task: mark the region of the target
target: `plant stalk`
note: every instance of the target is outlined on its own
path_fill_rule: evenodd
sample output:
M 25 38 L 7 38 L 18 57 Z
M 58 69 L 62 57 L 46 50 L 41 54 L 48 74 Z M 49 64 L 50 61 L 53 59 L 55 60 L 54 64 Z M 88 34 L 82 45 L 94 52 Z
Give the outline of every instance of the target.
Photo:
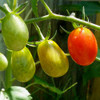
M 45 39 L 39 27 L 36 23 L 33 23 L 38 33 L 41 40 L 44 40 Z
M 0 5 L 0 10 L 6 14 L 9 12 L 4 8 L 1 6 Z
M 17 0 L 14 0 L 13 3 L 13 10 L 15 10 L 17 6 Z
M 73 22 L 84 25 L 88 27 L 96 30 L 100 30 L 100 26 L 92 23 L 90 22 L 85 21 L 81 19 L 71 16 L 66 16 L 53 13 L 51 17 L 51 15 L 46 15 L 41 17 L 35 18 L 30 19 L 25 21 L 27 24 L 35 22 L 38 22 L 51 19 L 56 19 L 66 21 Z
M 7 89 L 11 87 L 12 86 L 12 82 L 11 79 L 12 81 L 12 76 L 11 63 L 11 54 L 13 54 L 9 51 L 7 51 L 7 56 L 8 62 L 8 66 L 5 73 L 5 88 Z
M 52 12 L 48 5 L 43 1 L 45 0 L 41 0 L 42 3 L 46 9 L 49 14 L 52 15 Z

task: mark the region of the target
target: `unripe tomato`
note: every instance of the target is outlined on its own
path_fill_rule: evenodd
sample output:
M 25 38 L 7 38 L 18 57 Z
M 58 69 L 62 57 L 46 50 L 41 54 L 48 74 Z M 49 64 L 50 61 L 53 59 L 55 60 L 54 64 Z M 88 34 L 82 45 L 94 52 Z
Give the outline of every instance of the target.
M 40 43 L 37 50 L 40 62 L 42 68 L 46 74 L 52 77 L 58 77 L 62 76 L 67 72 L 69 67 L 69 63 L 67 58 L 63 51 L 62 50 L 54 41 L 50 40 L 44 40 L 44 41 Z
M 4 71 L 7 67 L 8 65 L 8 61 L 6 57 L 1 53 L 0 54 L 0 71 Z
M 22 50 L 18 51 L 13 51 L 12 53 L 11 62 L 12 70 L 13 74 L 16 79 L 17 80 L 21 82 L 27 82 L 28 81 L 34 76 L 35 72 L 35 63 L 33 58 L 29 50 L 27 49 L 29 48 L 24 47 Z
M 68 39 L 68 46 L 69 52 L 72 58 L 76 63 L 80 65 L 85 66 L 89 65 L 94 62 L 95 59 L 97 54 L 97 48 L 98 50 L 97 46 L 97 42 L 95 37 L 93 33 L 88 29 L 84 27 L 82 28 L 78 28 L 72 31 L 69 36 Z
M 21 50 L 25 46 L 27 42 L 29 37 L 29 33 L 27 27 L 22 18 L 18 15 L 13 14 L 9 14 L 7 15 L 6 15 L 2 22 L 2 32 L 4 41 L 8 49 L 15 50 L 13 51 Z

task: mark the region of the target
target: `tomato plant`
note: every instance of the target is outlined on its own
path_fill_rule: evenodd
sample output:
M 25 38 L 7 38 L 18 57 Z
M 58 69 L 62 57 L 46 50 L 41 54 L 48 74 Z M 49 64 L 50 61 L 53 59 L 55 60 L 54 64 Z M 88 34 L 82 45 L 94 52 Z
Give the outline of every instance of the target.
M 84 66 L 91 65 L 89 64 L 93 63 L 96 58 L 97 54 L 97 48 L 98 50 L 97 43 L 96 39 L 93 33 L 88 29 L 84 27 L 81 28 L 78 28 L 72 31 L 69 36 L 68 39 L 68 46 L 69 52 L 74 61 L 78 64 Z
M 41 65 L 45 73 L 52 77 L 58 77 L 62 76 L 67 72 L 69 67 L 69 63 L 67 58 L 65 54 L 62 50 L 54 41 L 50 40 L 44 40 L 44 41 L 40 43 L 37 50 L 40 62 Z
M 73 69 L 74 68 L 68 67 L 72 65 L 70 64 L 67 55 L 71 56 L 74 61 L 78 64 L 83 66 L 87 66 L 93 63 L 96 58 L 99 62 L 100 60 L 100 55 L 98 56 L 97 57 L 98 48 L 96 39 L 93 33 L 87 28 L 85 28 L 86 26 L 97 30 L 100 30 L 100 26 L 83 20 L 84 19 L 86 19 L 85 13 L 83 8 L 83 13 L 84 15 L 82 19 L 76 18 L 74 13 L 70 14 L 67 16 L 53 13 L 44 0 L 40 0 L 49 14 L 41 17 L 39 17 L 37 9 L 37 3 L 39 0 L 31 0 L 31 5 L 32 7 L 24 18 L 25 20 L 22 19 L 20 14 L 24 11 L 27 6 L 27 2 L 25 2 L 19 5 L 18 4 L 17 0 L 7 0 L 7 4 L 4 4 L 4 7 L 0 6 L 0 10 L 1 10 L 5 13 L 4 17 L 0 19 L 0 24 L 1 22 L 2 27 L 0 32 L 2 33 L 5 44 L 7 47 L 7 52 L 9 52 L 7 59 L 4 55 L 0 53 L 0 71 L 4 71 L 5 69 L 5 81 L 1 83 L 5 84 L 4 85 L 4 89 L 1 89 L 0 94 L 0 100 L 5 100 L 3 99 L 7 98 L 7 100 L 13 99 L 14 100 L 32 100 L 31 94 L 26 90 L 28 88 L 32 86 L 36 88 L 29 89 L 32 91 L 32 95 L 34 94 L 41 89 L 46 92 L 51 96 L 52 96 L 54 100 L 59 100 L 62 95 L 63 94 L 77 84 L 77 82 L 73 84 L 69 87 L 69 80 L 70 75 L 66 72 L 68 72 L 70 68 L 72 70 L 68 73 L 73 73 Z M 48 20 L 50 19 L 54 19 L 72 22 L 72 26 L 73 25 L 75 29 L 69 34 L 68 40 L 68 44 L 67 46 L 63 43 L 66 47 L 68 46 L 69 53 L 65 53 L 62 48 L 60 48 L 58 44 L 52 40 L 55 38 L 56 34 L 55 33 L 51 39 L 50 37 L 51 29 L 52 28 L 48 26 L 48 31 L 45 38 L 40 28 L 37 24 L 36 22 L 45 21 L 43 20 Z M 31 24 L 29 23 L 34 24 L 35 28 L 37 31 L 39 38 L 34 39 L 36 38 L 33 37 L 29 39 L 29 32 L 26 24 Z M 38 77 L 38 67 L 36 71 L 36 68 L 37 64 L 39 64 L 40 69 L 42 68 L 45 73 L 45 75 L 52 84 L 50 84 L 45 80 L 42 79 Z M 26 87 L 24 88 L 17 86 L 13 86 L 12 82 L 16 80 L 20 82 L 27 82 L 24 86 Z M 57 83 L 57 88 L 55 83 L 55 81 L 59 76 L 62 82 Z M 63 79 L 61 79 L 65 74 L 68 78 L 64 77 L 68 81 L 63 84 Z M 35 17 L 30 19 L 29 16 L 32 12 L 32 10 L 33 10 Z M 33 50 L 33 55 L 28 48 L 29 46 L 36 49 Z M 62 28 L 66 33 L 70 33 L 69 32 L 62 27 Z M 41 85 L 44 88 L 48 88 L 46 89 L 42 89 L 43 88 L 37 86 Z M 76 81 L 76 77 L 75 76 L 75 80 L 70 80 L 74 82 Z M 77 96 L 76 95 L 79 93 L 75 93 L 75 98 Z M 75 91 L 75 89 L 74 88 L 73 91 L 73 95 Z M 87 74 L 83 76 L 87 77 Z M 33 89 L 37 89 L 35 90 L 33 92 Z M 47 91 L 49 89 L 50 93 Z M 76 98 L 74 99 L 81 100 Z M 41 78 L 42 76 L 40 72 Z M 37 95 L 33 96 L 34 97 Z
M 29 35 L 28 29 L 25 23 L 22 18 L 18 15 L 17 14 L 9 13 L 9 15 L 8 13 L 2 21 L 2 32 L 4 40 L 5 43 L 8 49 L 16 51 L 23 49 L 28 41 Z
M 35 72 L 35 63 L 33 58 L 29 50 L 27 49 L 29 48 L 24 47 L 22 50 L 18 51 L 13 51 L 11 59 L 11 63 L 12 69 L 13 74 L 16 79 L 17 80 L 21 82 L 27 82 L 28 81 L 34 76 Z
M 1 53 L 0 54 L 0 71 L 3 71 L 7 68 L 8 64 L 7 58 Z

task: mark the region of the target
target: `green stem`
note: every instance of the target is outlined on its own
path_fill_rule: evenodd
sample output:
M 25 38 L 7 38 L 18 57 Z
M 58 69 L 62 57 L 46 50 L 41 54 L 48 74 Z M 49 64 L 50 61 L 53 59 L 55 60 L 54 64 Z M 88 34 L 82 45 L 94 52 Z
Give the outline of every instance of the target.
M 7 0 L 7 4 L 8 4 L 11 10 L 13 7 L 13 0 Z
M 10 1 L 8 0 L 6 0 L 8 5 L 10 5 Z
M 36 23 L 33 23 L 39 35 L 40 39 L 44 40 L 45 39 L 39 27 Z
M 66 92 L 77 84 L 77 82 L 73 84 L 69 87 L 63 91 L 61 92 L 64 93 Z
M 53 14 L 51 10 L 48 6 L 44 1 L 45 0 L 41 0 L 42 3 L 46 9 L 49 14 L 52 15 Z
M 4 88 L 5 88 L 5 83 L 3 77 L 3 75 L 1 73 L 0 78 L 1 82 Z
M 12 84 L 12 80 L 11 82 L 12 79 L 12 75 L 11 66 L 11 54 L 13 54 L 9 51 L 7 51 L 7 56 L 8 62 L 8 66 L 5 73 L 5 85 L 6 87 L 4 88 L 8 89 Z
M 65 53 L 66 56 L 70 56 L 70 54 L 69 53 Z
M 40 63 L 40 61 L 38 61 L 35 63 L 36 65 Z
M 29 19 L 25 21 L 27 24 L 35 22 L 38 22 L 50 19 L 50 16 L 48 15 L 44 15 L 46 16 L 35 18 Z
M 100 58 L 98 57 L 97 56 L 95 60 L 99 61 L 100 63 Z
M 9 12 L 4 8 L 1 6 L 0 5 L 0 10 L 4 12 L 6 14 Z
M 41 17 L 35 18 L 30 19 L 25 21 L 27 24 L 35 22 L 38 22 L 51 19 L 56 19 L 66 21 L 78 23 L 89 27 L 97 30 L 100 30 L 100 26 L 86 21 L 80 19 L 72 16 L 66 16 L 53 13 L 51 17 L 51 15 L 46 15 Z
M 31 8 L 25 17 L 24 21 L 25 20 L 27 20 L 32 11 L 32 8 Z
M 26 89 L 36 84 L 35 82 L 30 84 L 25 87 Z
M 11 10 L 8 5 L 8 4 L 5 3 L 4 5 L 5 9 L 9 12 L 11 12 Z
M 14 0 L 13 3 L 13 10 L 15 10 L 17 6 L 17 0 Z

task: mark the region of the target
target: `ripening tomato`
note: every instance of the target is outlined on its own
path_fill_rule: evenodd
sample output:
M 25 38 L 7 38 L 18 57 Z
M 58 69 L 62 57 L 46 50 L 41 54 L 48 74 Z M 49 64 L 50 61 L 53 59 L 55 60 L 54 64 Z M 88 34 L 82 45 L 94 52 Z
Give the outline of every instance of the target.
M 88 29 L 84 27 L 80 28 L 78 28 L 72 31 L 69 36 L 68 39 L 68 46 L 69 52 L 73 60 L 78 64 L 84 66 L 91 65 L 89 64 L 93 63 L 96 57 L 98 48 L 97 47 L 97 42 L 95 37 L 93 33 Z
M 7 67 L 8 65 L 8 61 L 6 57 L 1 53 L 0 54 L 0 71 L 4 71 Z
M 8 49 L 10 49 L 16 51 L 20 50 L 25 47 L 26 44 L 28 40 L 29 36 L 28 28 L 27 27 L 23 20 L 19 15 L 13 14 L 9 13 L 11 14 L 6 15 L 4 19 L 2 21 L 2 32 L 4 41 Z
M 20 82 L 27 82 L 28 81 L 34 76 L 35 72 L 35 63 L 33 58 L 28 48 L 24 47 L 22 50 L 18 51 L 13 51 L 12 53 L 11 62 L 12 70 L 13 74 L 17 81 L 18 80 Z
M 40 62 L 42 68 L 46 74 L 52 77 L 58 77 L 62 76 L 67 72 L 69 67 L 69 63 L 67 58 L 63 51 L 62 50 L 54 41 L 50 40 L 44 40 L 44 41 L 40 43 L 37 50 Z

